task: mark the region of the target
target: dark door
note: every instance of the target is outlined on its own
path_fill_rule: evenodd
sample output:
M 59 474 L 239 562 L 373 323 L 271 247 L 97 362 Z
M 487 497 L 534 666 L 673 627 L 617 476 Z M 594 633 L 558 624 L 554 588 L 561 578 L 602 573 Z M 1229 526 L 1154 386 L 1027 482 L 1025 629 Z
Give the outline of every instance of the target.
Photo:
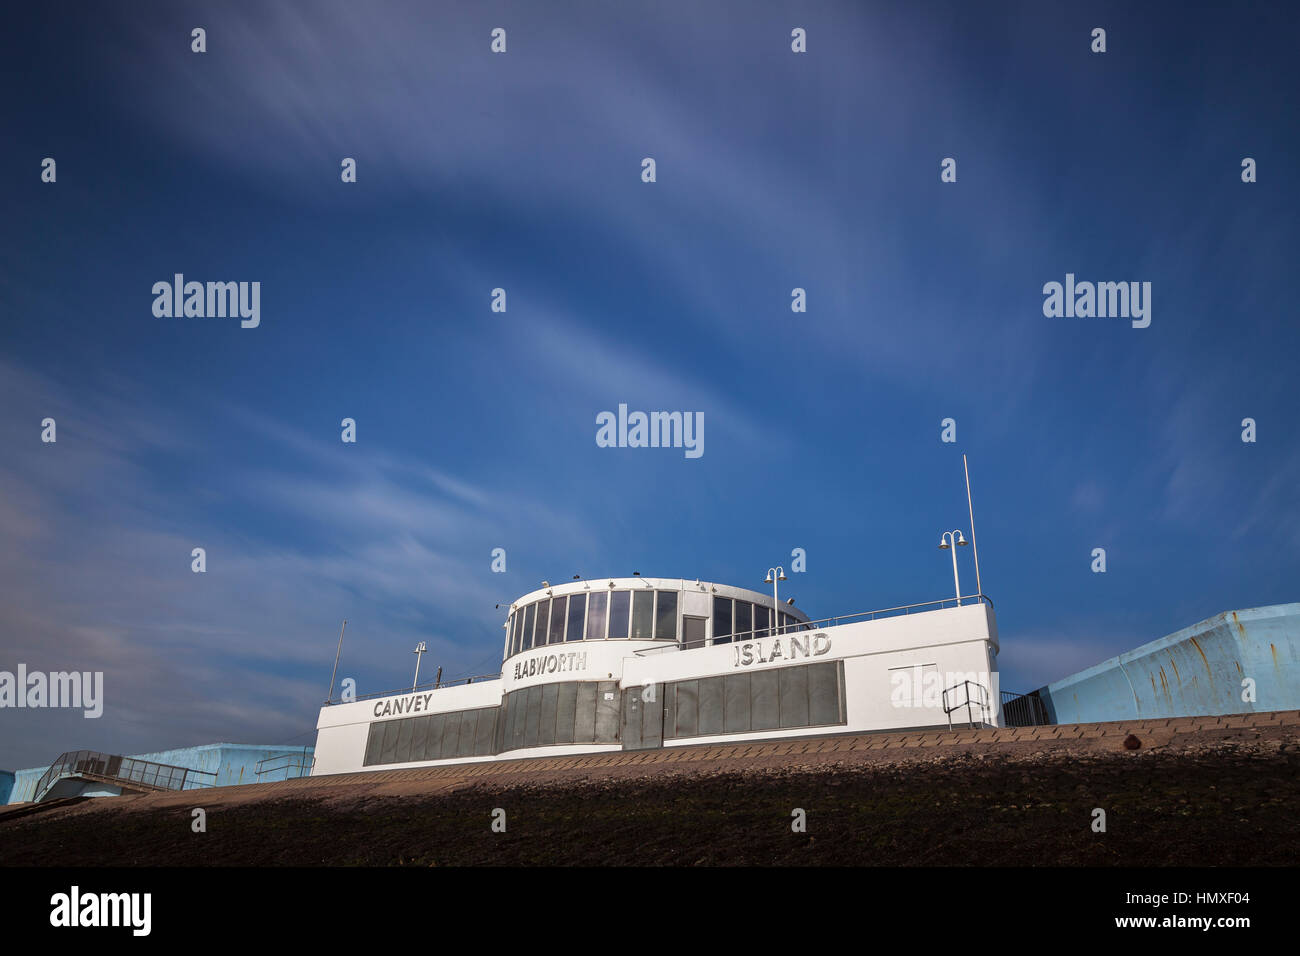
M 623 691 L 623 711 L 622 732 L 623 750 L 657 749 L 663 746 L 663 684 L 642 687 L 630 687 Z

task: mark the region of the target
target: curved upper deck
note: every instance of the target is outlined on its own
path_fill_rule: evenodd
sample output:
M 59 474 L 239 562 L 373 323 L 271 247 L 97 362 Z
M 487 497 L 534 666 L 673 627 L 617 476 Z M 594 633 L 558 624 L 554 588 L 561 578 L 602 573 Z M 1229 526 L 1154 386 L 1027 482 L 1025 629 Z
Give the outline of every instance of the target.
M 543 587 L 522 596 L 512 603 L 504 627 L 506 632 L 503 659 L 544 646 L 584 641 L 667 641 L 695 647 L 753 638 L 800 628 L 808 623 L 808 616 L 792 604 L 784 603 L 774 611 L 773 596 L 753 590 L 695 579 L 663 578 L 635 576 L 572 581 Z

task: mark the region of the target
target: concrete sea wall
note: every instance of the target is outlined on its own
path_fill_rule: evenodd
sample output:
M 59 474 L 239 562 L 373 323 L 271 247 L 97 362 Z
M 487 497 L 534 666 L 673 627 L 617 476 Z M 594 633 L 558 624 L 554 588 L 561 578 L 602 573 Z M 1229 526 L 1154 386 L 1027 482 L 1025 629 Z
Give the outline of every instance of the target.
M 1053 723 L 1086 723 L 1127 719 L 1248 713 L 1300 709 L 1300 602 L 1225 612 L 1038 689 Z M 1253 681 L 1253 701 L 1246 692 Z

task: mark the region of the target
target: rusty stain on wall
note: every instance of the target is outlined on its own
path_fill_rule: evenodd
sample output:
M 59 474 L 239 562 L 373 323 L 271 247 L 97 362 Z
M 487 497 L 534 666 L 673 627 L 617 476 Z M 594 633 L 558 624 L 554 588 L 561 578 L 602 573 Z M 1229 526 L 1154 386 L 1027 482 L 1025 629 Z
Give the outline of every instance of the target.
M 1206 656 L 1200 645 L 1194 637 L 1189 637 L 1190 642 L 1196 649 L 1202 658 L 1207 670 L 1207 673 L 1212 677 L 1213 673 Z

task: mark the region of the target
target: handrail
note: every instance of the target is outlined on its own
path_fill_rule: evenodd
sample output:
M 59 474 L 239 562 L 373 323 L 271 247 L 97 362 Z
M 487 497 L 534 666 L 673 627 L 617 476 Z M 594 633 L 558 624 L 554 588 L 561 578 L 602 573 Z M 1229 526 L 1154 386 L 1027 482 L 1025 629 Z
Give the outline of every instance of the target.
M 964 705 L 968 710 L 968 724 L 974 728 L 973 715 L 971 709 L 972 703 L 969 687 L 974 686 L 980 693 L 980 705 L 982 717 L 988 713 L 989 707 L 988 690 L 981 684 L 966 679 L 943 690 L 941 699 L 944 711 L 948 719 L 948 727 L 952 729 L 951 713 Z M 948 702 L 948 693 L 959 688 L 966 688 L 966 698 L 964 703 L 957 703 L 949 707 Z
M 259 777 L 266 773 L 272 773 L 282 770 L 286 771 L 286 779 L 288 779 L 287 772 L 295 768 L 301 772 L 297 776 L 303 776 L 302 771 L 309 771 L 314 764 L 314 754 L 308 754 L 305 746 L 302 751 L 294 751 L 271 756 L 259 760 L 255 766 L 255 775 Z M 286 761 L 282 766 L 264 766 L 280 759 Z
M 896 616 L 900 612 L 905 615 L 918 608 L 933 608 L 940 609 L 948 605 L 959 606 L 958 601 L 986 603 L 992 608 L 993 601 L 981 593 L 970 595 L 870 611 L 859 612 L 791 625 L 752 629 L 738 634 L 722 635 L 723 641 L 715 637 L 712 641 L 704 640 L 667 644 L 661 647 L 644 648 L 634 652 L 638 657 L 669 651 L 693 649 L 724 643 L 730 643 L 815 629 L 819 627 L 833 627 L 857 619 L 874 620 L 878 614 Z

